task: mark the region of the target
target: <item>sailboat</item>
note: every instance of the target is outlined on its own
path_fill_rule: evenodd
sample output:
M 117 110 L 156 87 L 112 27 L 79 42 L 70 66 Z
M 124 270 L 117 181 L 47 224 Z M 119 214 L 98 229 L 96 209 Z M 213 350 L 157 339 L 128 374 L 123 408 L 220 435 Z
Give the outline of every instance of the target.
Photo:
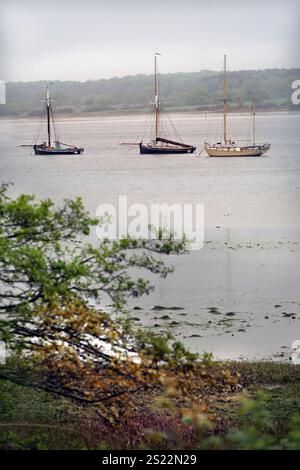
M 229 100 L 227 94 L 227 56 L 224 54 L 224 94 L 223 101 L 224 105 L 223 112 L 223 121 L 224 131 L 223 140 L 212 144 L 207 142 L 204 143 L 204 148 L 210 157 L 236 157 L 261 156 L 267 152 L 271 148 L 271 143 L 256 143 L 256 139 L 255 118 L 256 118 L 255 101 L 253 101 L 252 115 L 253 117 L 253 129 L 252 142 L 247 145 L 240 145 L 235 141 L 228 138 L 227 131 L 227 104 Z
M 46 96 L 46 102 L 47 124 L 47 131 L 46 140 L 40 144 L 34 144 L 33 147 L 35 155 L 52 155 L 56 154 L 65 155 L 74 155 L 83 154 L 84 148 L 62 143 L 59 139 L 57 135 L 56 128 L 54 123 L 54 119 L 51 99 L 49 90 L 47 87 Z M 52 142 L 52 129 L 55 138 Z
M 154 111 L 155 115 L 154 134 L 153 139 L 149 142 L 145 144 L 142 140 L 139 144 L 140 154 L 179 154 L 192 153 L 197 149 L 194 146 L 173 140 L 168 139 L 161 136 L 161 128 L 159 91 L 158 89 L 157 58 L 160 54 L 155 52 L 154 59 Z

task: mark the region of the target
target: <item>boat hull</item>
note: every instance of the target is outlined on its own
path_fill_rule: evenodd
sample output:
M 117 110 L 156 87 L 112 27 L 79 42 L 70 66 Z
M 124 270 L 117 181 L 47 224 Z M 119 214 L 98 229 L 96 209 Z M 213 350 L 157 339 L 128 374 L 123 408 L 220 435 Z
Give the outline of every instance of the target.
M 269 146 L 241 148 L 221 148 L 207 147 L 206 145 L 205 149 L 209 157 L 259 157 L 265 154 L 269 150 Z
M 193 153 L 196 149 L 197 148 L 192 146 L 188 147 L 183 147 L 161 146 L 157 146 L 145 145 L 140 143 L 139 148 L 140 146 L 140 154 L 155 154 L 159 155 L 166 154 L 189 154 Z
M 34 145 L 34 149 L 35 155 L 79 155 L 83 153 L 84 149 L 75 147 L 73 148 L 49 148 L 37 145 Z

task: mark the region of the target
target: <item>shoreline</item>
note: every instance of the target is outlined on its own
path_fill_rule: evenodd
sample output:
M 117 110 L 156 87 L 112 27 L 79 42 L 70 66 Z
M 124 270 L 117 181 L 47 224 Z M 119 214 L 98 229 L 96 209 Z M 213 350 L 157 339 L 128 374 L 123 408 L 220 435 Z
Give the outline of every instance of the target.
M 109 111 L 108 110 L 101 112 L 87 112 L 65 113 L 56 113 L 56 119 L 72 119 L 108 117 L 140 116 L 144 116 L 149 114 L 149 110 L 139 110 Z M 168 113 L 174 115 L 198 115 L 203 117 L 213 115 L 221 115 L 224 113 L 221 109 L 216 111 L 206 110 L 192 110 L 177 109 L 175 110 L 167 110 Z M 300 109 L 287 108 L 285 107 L 280 109 L 276 109 L 262 108 L 257 111 L 257 115 L 270 114 L 280 114 L 291 113 L 300 114 Z M 4 120 L 16 121 L 20 120 L 32 121 L 40 119 L 40 115 L 29 115 L 26 114 L 22 115 L 0 115 L 0 121 Z M 229 114 L 236 115 L 249 115 L 250 110 L 232 110 Z

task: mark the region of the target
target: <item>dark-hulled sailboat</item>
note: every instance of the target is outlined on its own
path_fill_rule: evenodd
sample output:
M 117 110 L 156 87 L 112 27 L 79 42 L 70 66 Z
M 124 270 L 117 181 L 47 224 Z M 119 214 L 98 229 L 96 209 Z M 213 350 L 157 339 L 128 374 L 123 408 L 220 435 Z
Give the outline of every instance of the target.
M 161 54 L 155 52 L 154 61 L 154 109 L 155 117 L 154 132 L 154 136 L 152 140 L 148 143 L 144 143 L 143 141 L 139 143 L 140 154 L 187 154 L 193 153 L 196 149 L 194 146 L 166 138 L 165 138 L 160 135 L 161 131 L 160 126 L 160 104 L 158 87 L 157 66 L 157 56 Z
M 47 131 L 46 140 L 40 144 L 34 144 L 33 147 L 35 155 L 78 155 L 83 154 L 84 148 L 62 143 L 59 139 L 56 132 L 54 125 L 54 119 L 52 105 L 50 97 L 50 92 L 47 87 L 46 98 L 47 126 Z M 51 126 L 53 129 L 53 133 L 56 139 L 52 141 L 52 131 Z

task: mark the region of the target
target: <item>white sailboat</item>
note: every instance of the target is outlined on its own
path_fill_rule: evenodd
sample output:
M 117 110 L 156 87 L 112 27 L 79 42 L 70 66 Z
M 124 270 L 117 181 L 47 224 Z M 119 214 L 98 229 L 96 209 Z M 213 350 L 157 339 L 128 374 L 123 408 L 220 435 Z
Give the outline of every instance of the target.
M 239 145 L 238 141 L 234 141 L 228 138 L 227 131 L 227 105 L 228 101 L 227 90 L 227 56 L 224 54 L 224 94 L 223 101 L 224 105 L 223 112 L 223 123 L 224 129 L 223 142 L 219 141 L 215 143 L 204 142 L 204 149 L 210 157 L 236 157 L 261 156 L 269 150 L 272 145 L 269 143 L 256 143 L 256 138 L 255 119 L 256 117 L 255 102 L 253 102 L 253 129 L 252 142 L 247 145 Z

